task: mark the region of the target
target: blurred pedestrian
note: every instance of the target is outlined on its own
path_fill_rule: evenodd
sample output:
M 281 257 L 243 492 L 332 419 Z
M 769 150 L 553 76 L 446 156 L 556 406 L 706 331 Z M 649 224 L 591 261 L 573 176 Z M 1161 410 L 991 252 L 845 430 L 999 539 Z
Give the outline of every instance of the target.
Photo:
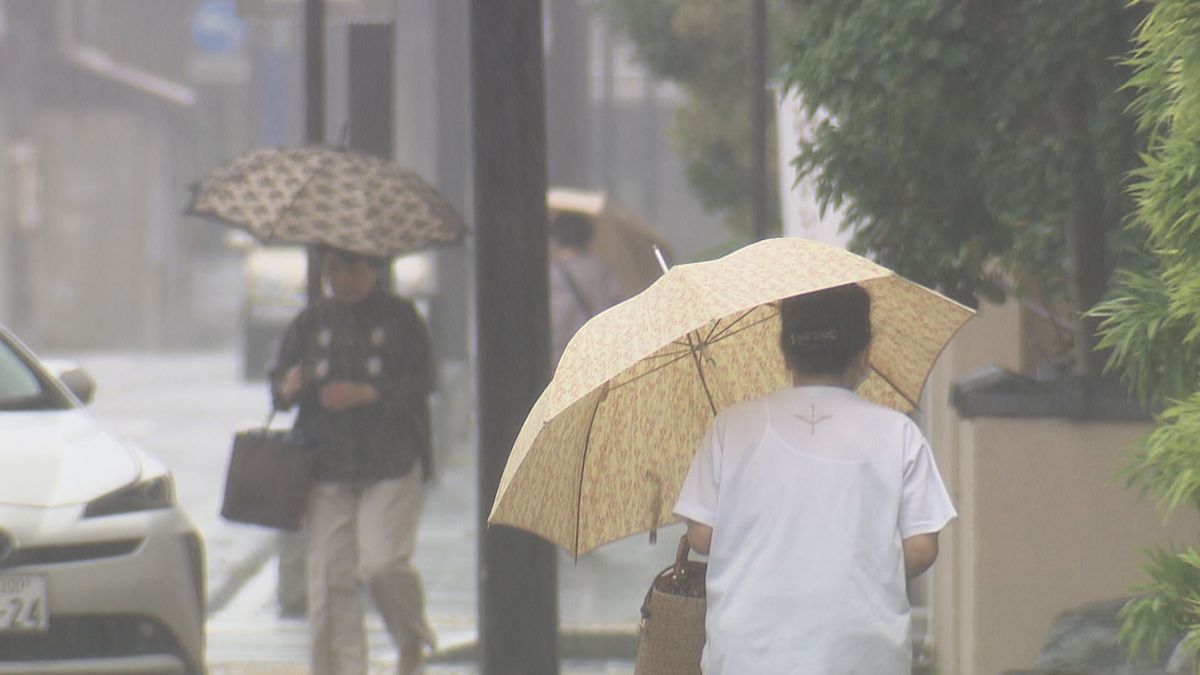
M 853 391 L 869 372 L 867 362 L 871 338 L 869 293 L 856 283 L 785 299 L 781 304 L 781 347 L 795 386 L 727 409 L 716 416 L 694 459 L 674 509 L 687 522 L 687 539 L 694 550 L 708 554 L 706 637 L 701 669 L 707 675 L 796 673 L 910 675 L 913 665 L 907 580 L 924 572 L 938 556 L 938 532 L 956 516 L 925 437 L 907 416 L 860 399 Z
M 429 469 L 428 397 L 434 384 L 431 348 L 426 325 L 411 302 L 383 290 L 380 281 L 387 261 L 329 248 L 323 252 L 322 271 L 333 295 L 309 306 L 289 325 L 270 377 L 276 409 L 299 405 L 295 431 L 318 451 L 315 482 L 306 516 L 308 601 L 312 672 L 317 675 L 359 675 L 367 672 L 367 648 L 361 588 L 365 584 L 400 654 L 400 672 L 406 675 L 420 670 L 426 648 L 436 648 L 436 637 L 425 614 L 424 594 L 419 575 L 411 563 L 422 502 L 423 472 Z
M 588 319 L 622 300 L 620 280 L 609 266 L 589 252 L 593 234 L 593 223 L 584 215 L 572 212 L 562 212 L 555 217 L 550 226 L 550 256 L 549 283 L 552 351 L 552 367 L 556 367 L 566 346 L 575 333 Z

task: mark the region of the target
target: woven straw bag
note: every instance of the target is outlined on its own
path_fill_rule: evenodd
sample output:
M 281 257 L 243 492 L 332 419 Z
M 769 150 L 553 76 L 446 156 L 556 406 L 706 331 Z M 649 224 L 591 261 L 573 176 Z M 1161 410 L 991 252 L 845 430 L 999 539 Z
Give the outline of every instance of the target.
M 701 655 L 705 642 L 705 622 L 706 602 L 704 591 L 706 564 L 688 559 L 689 546 L 685 535 L 680 541 L 675 562 L 658 574 L 652 582 L 641 610 L 642 620 L 639 626 L 639 642 L 634 675 L 699 675 Z

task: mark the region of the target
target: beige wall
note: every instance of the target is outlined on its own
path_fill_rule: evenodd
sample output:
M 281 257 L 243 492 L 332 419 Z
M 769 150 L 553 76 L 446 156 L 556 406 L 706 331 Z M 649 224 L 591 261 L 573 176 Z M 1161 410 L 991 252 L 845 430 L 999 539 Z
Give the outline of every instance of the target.
M 1194 540 L 1198 520 L 1193 512 L 1182 512 L 1164 524 L 1163 517 L 1116 476 L 1137 440 L 1150 431 L 1149 423 L 1077 423 L 1056 419 L 1011 419 L 989 418 L 962 423 L 957 481 L 960 487 L 960 583 L 957 612 L 962 624 L 963 662 L 945 672 L 989 674 L 1032 666 L 1056 615 L 1069 609 L 1130 594 L 1132 587 L 1144 580 L 1139 568 L 1145 561 L 1143 551 L 1156 545 Z
M 955 379 L 973 370 L 991 364 L 1018 371 L 1021 365 L 1020 340 L 1021 311 L 1014 302 L 1002 306 L 986 305 L 980 307 L 977 316 L 965 325 L 946 348 L 926 384 L 921 419 L 932 446 L 941 473 L 954 502 L 961 512 L 963 496 L 959 482 L 958 417 L 950 403 L 951 384 Z M 941 534 L 939 558 L 929 575 L 933 590 L 932 634 L 941 673 L 960 674 L 951 664 L 963 663 L 963 651 L 970 651 L 973 645 L 964 645 L 960 638 L 964 619 L 958 615 L 958 602 L 962 581 L 960 570 L 960 518 Z
M 1012 305 L 986 307 L 952 342 L 928 382 L 924 421 L 943 476 L 961 516 L 941 536 L 941 553 L 931 575 L 934 595 L 933 632 L 940 673 L 956 675 L 997 675 L 1007 670 L 1031 668 L 1056 616 L 1065 610 L 1130 594 L 1132 587 L 1143 580 L 1144 549 L 1172 541 L 1193 541 L 1199 524 L 1195 513 L 1181 512 L 1165 524 L 1160 514 L 1115 476 L 1137 441 L 1151 429 L 1148 423 L 1082 422 L 1051 418 L 987 418 L 960 420 L 949 404 L 950 384 L 956 377 L 990 363 L 1021 371 L 1025 357 L 1021 346 L 1022 312 Z

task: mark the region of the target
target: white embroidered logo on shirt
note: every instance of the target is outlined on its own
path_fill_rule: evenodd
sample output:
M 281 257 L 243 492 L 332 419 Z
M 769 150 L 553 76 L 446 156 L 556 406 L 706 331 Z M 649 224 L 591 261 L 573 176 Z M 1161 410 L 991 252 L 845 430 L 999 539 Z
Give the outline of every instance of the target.
M 811 405 L 810 408 L 811 412 L 811 416 L 805 416 L 801 414 L 795 414 L 794 417 L 808 423 L 810 427 L 811 434 L 815 435 L 815 431 L 817 424 L 829 419 L 833 416 L 831 415 L 818 415 L 815 411 L 815 405 Z

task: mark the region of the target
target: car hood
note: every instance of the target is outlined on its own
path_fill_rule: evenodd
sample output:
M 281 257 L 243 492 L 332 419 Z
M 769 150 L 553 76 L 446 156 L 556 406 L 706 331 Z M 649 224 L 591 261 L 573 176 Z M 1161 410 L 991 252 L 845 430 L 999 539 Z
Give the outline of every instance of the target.
M 138 452 L 106 432 L 83 410 L 0 413 L 0 504 L 51 507 L 86 502 L 135 481 L 142 471 L 142 461 Z

